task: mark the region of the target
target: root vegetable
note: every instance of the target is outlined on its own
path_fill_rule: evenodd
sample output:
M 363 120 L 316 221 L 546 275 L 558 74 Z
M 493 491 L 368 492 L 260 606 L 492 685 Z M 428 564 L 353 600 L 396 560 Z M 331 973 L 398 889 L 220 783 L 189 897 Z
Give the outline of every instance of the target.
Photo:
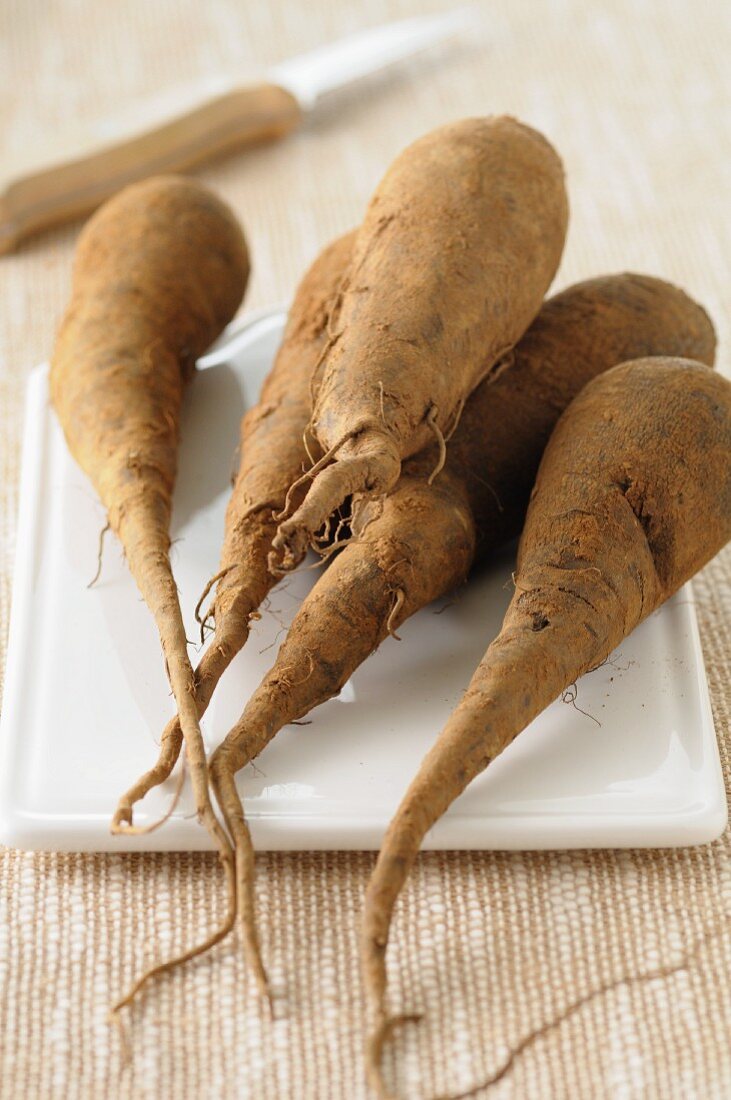
M 637 275 L 622 275 L 583 282 L 548 301 L 516 349 L 509 366 L 496 379 L 485 381 L 471 397 L 450 445 L 445 468 L 431 485 L 426 476 L 435 464 L 434 448 L 406 461 L 397 488 L 381 502 L 364 501 L 354 520 L 354 536 L 303 602 L 280 649 L 274 665 L 248 703 L 241 718 L 211 759 L 211 776 L 216 795 L 236 844 L 237 908 L 246 941 L 254 936 L 253 859 L 249 835 L 234 778 L 237 771 L 260 753 L 281 728 L 339 692 L 354 671 L 383 640 L 411 614 L 464 581 L 472 564 L 519 532 L 543 448 L 561 412 L 588 380 L 634 353 L 688 351 L 712 364 L 715 347 L 713 328 L 704 311 L 679 290 L 659 280 Z
M 623 638 L 705 564 L 731 537 L 731 382 L 688 359 L 647 359 L 619 365 L 588 384 L 559 420 L 542 459 L 520 543 L 514 594 L 499 635 L 488 649 L 465 694 L 423 762 L 388 829 L 367 891 L 363 931 L 363 965 L 367 996 L 376 1022 L 367 1051 L 369 1077 L 380 1096 L 388 1095 L 380 1074 L 381 1047 L 394 1021 L 387 1018 L 385 956 L 394 905 L 428 830 L 467 786 L 548 705 L 584 673 L 602 663 Z
M 324 249 L 303 278 L 292 305 L 275 363 L 263 386 L 259 402 L 242 417 L 240 440 L 241 461 L 226 514 L 225 531 L 219 570 L 212 582 L 218 584 L 210 612 L 215 624 L 214 635 L 195 672 L 194 700 L 199 718 L 205 712 L 223 672 L 247 641 L 250 624 L 269 591 L 279 580 L 268 569 L 267 559 L 277 524 L 272 515 L 283 507 L 288 488 L 309 459 L 304 437 L 311 411 L 311 394 L 326 341 L 329 310 L 352 253 L 354 233 L 343 236 Z M 133 805 L 170 776 L 179 756 L 184 734 L 177 714 L 164 729 L 158 760 L 121 798 L 111 824 L 114 833 L 132 833 L 156 827 L 161 821 L 140 830 L 133 824 Z M 247 938 L 247 957 L 261 989 L 266 992 L 266 978 L 255 936 Z M 234 917 L 233 886 L 231 900 L 223 934 L 232 927 Z
M 245 239 L 230 210 L 211 193 L 194 182 L 175 177 L 157 177 L 125 189 L 99 210 L 81 233 L 76 256 L 72 298 L 58 334 L 50 371 L 51 397 L 72 454 L 90 478 L 107 511 L 108 525 L 120 540 L 131 573 L 157 625 L 169 680 L 181 719 L 197 812 L 219 848 L 229 875 L 232 870 L 232 849 L 210 803 L 206 760 L 199 726 L 185 632 L 169 557 L 169 529 L 183 391 L 197 359 L 235 313 L 245 290 L 249 268 Z
M 484 378 L 500 369 L 501 362 L 535 317 L 557 268 L 564 243 L 568 214 L 562 167 L 556 152 L 540 134 L 509 117 L 466 119 L 435 130 L 411 145 L 398 157 L 376 190 L 356 239 L 354 255 L 332 318 L 332 334 L 312 418 L 312 432 L 324 454 L 302 480 L 312 482 L 303 503 L 281 523 L 273 544 L 272 570 L 293 568 L 314 536 L 347 497 L 355 494 L 382 495 L 394 488 L 404 459 L 424 449 L 434 437 L 443 442 L 431 476 L 443 465 L 444 441 L 457 423 L 466 398 Z
M 354 233 L 349 233 L 325 248 L 305 275 L 294 299 L 274 365 L 262 388 L 259 402 L 242 417 L 240 435 L 240 463 L 226 513 L 224 540 L 218 570 L 203 595 L 216 585 L 216 594 L 203 622 L 212 618 L 215 625 L 213 636 L 195 672 L 195 696 L 199 716 L 203 715 L 226 668 L 247 641 L 250 624 L 278 577 L 268 571 L 267 557 L 277 525 L 272 513 L 282 509 L 288 488 L 309 458 L 303 438 L 311 413 L 311 390 L 327 338 L 328 313 L 351 255 Z M 176 715 L 163 730 L 159 760 L 121 797 L 112 824 L 113 832 L 124 833 L 133 829 L 133 805 L 169 777 L 177 761 L 183 739 L 179 721 Z

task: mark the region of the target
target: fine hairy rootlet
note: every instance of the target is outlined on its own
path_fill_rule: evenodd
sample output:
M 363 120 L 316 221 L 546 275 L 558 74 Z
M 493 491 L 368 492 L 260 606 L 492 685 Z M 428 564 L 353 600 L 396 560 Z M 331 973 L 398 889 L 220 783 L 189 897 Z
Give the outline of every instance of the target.
M 253 887 L 254 862 L 250 839 L 234 779 L 236 771 L 256 757 L 281 728 L 339 692 L 356 668 L 410 615 L 464 581 L 473 563 L 519 532 L 543 448 L 560 414 L 587 381 L 632 355 L 645 353 L 692 354 L 712 365 L 715 348 L 714 330 L 704 311 L 677 288 L 655 278 L 626 274 L 580 283 L 548 301 L 498 377 L 483 381 L 468 402 L 450 445 L 444 469 L 430 484 L 427 475 L 435 461 L 436 447 L 406 461 L 395 490 L 382 501 L 364 501 L 353 519 L 353 536 L 304 601 L 292 623 L 275 662 L 210 763 L 214 788 L 235 843 L 238 912 L 246 944 L 257 944 Z
M 206 189 L 192 181 L 175 177 L 156 177 L 125 189 L 98 211 L 81 233 L 75 261 L 72 297 L 57 338 L 50 371 L 51 397 L 72 454 L 91 480 L 107 511 L 108 525 L 121 542 L 130 571 L 155 620 L 184 738 L 197 812 L 214 839 L 228 869 L 232 870 L 231 844 L 213 812 L 183 620 L 169 558 L 172 495 L 176 471 L 181 401 L 196 360 L 233 316 L 242 299 L 250 270 L 244 235 L 228 208 Z
M 321 382 L 317 391 L 310 428 L 322 455 L 296 484 L 310 483 L 299 508 L 291 495 L 273 544 L 272 571 L 293 568 L 316 534 L 347 498 L 357 493 L 376 497 L 391 491 L 398 479 L 402 461 L 437 439 L 441 445 L 429 476 L 433 477 L 444 464 L 445 442 L 454 431 L 467 397 L 484 378 L 501 370 L 504 358 L 535 317 L 558 266 L 564 243 L 568 213 L 562 165 L 556 152 L 540 134 L 510 117 L 465 119 L 437 129 L 409 146 L 394 162 L 374 194 L 356 238 L 353 257 L 333 311 Z
M 380 1074 L 381 1047 L 394 1021 L 387 1016 L 385 955 L 394 905 L 427 831 L 466 787 L 531 721 L 580 676 L 601 664 L 630 632 L 716 554 L 731 537 L 731 383 L 700 364 L 684 359 L 645 358 L 620 365 L 590 382 L 560 418 L 542 458 L 519 546 L 514 594 L 498 638 L 490 645 L 464 696 L 424 760 L 389 826 L 367 891 L 362 940 L 364 978 L 374 1026 L 366 1053 L 369 1077 L 380 1096 L 389 1096 Z

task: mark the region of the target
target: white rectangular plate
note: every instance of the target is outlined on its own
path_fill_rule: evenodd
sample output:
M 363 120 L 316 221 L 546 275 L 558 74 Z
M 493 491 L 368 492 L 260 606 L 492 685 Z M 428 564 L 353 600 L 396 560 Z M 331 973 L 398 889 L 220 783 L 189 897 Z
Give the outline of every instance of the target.
M 91 486 L 70 458 L 48 399 L 46 369 L 38 368 L 29 383 L 11 635 L 0 737 L 0 842 L 29 849 L 92 850 L 207 849 L 207 836 L 194 820 L 188 791 L 167 825 L 144 838 L 113 838 L 107 828 L 119 795 L 152 761 L 171 707 L 155 630 L 111 536 L 105 543 L 101 579 L 90 589 L 104 514 Z M 605 666 L 580 680 L 575 703 L 556 701 L 462 796 L 429 835 L 425 848 L 525 849 L 689 845 L 713 840 L 726 826 L 726 805 L 691 592 L 688 587 L 640 627 Z M 287 727 L 239 779 L 255 842 L 260 849 L 375 849 L 408 781 L 467 684 L 471 673 L 500 624 L 509 597 L 512 554 L 507 552 L 457 597 L 419 612 L 356 673 L 338 698 L 313 711 L 311 725 Z M 197 636 L 191 613 L 205 581 L 216 568 L 240 414 L 255 400 L 281 334 L 281 317 L 254 326 L 230 362 L 198 373 L 187 397 L 173 529 L 173 561 L 191 639 Z M 271 605 L 224 679 L 202 724 L 207 743 L 212 748 L 232 724 L 273 659 L 278 638 L 318 574 L 307 570 L 288 579 L 272 596 Z M 168 806 L 173 780 L 147 798 L 136 817 L 139 824 L 158 818 Z

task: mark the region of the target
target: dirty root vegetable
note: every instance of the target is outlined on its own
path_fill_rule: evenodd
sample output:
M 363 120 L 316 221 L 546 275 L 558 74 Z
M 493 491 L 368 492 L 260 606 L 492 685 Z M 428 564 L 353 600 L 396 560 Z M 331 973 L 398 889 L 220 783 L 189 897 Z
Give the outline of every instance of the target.
M 247 641 L 251 621 L 259 615 L 259 608 L 278 578 L 269 572 L 266 561 L 277 525 L 272 515 L 283 507 L 287 490 L 309 459 L 303 437 L 311 414 L 311 392 L 327 337 L 328 313 L 351 255 L 354 233 L 343 236 L 324 249 L 302 279 L 291 308 L 274 365 L 264 383 L 258 404 L 245 413 L 240 426 L 240 464 L 227 508 L 219 571 L 205 589 L 203 600 L 215 585 L 216 594 L 203 622 L 213 619 L 216 630 L 195 671 L 195 698 L 202 717 L 225 670 Z M 133 805 L 171 775 L 182 745 L 181 726 L 176 715 L 163 731 L 158 762 L 121 797 L 113 822 L 113 832 L 128 832 L 132 823 Z
M 450 446 L 445 468 L 431 484 L 425 475 L 433 468 L 435 453 L 429 450 L 407 461 L 396 489 L 383 501 L 363 503 L 353 523 L 354 536 L 303 602 L 279 651 L 276 662 L 246 706 L 243 715 L 211 759 L 211 778 L 236 847 L 237 909 L 246 943 L 256 938 L 253 887 L 254 862 L 249 835 L 234 779 L 236 771 L 259 754 L 282 727 L 339 692 L 347 680 L 384 638 L 415 611 L 462 583 L 473 563 L 519 532 L 543 448 L 562 411 L 591 377 L 633 355 L 650 351 L 692 354 L 712 364 L 715 347 L 713 328 L 704 311 L 681 291 L 657 279 L 627 274 L 580 283 L 547 302 L 499 377 L 483 383 L 469 400 Z
M 310 427 L 323 455 L 301 480 L 310 484 L 304 502 L 291 514 L 292 496 L 272 546 L 272 570 L 293 568 L 314 536 L 347 498 L 357 493 L 380 497 L 396 485 L 403 460 L 438 439 L 440 449 L 428 476 L 434 477 L 444 462 L 446 441 L 458 422 L 465 400 L 482 380 L 502 370 L 504 358 L 536 316 L 561 258 L 568 216 L 562 166 L 557 154 L 541 135 L 510 117 L 465 119 L 433 131 L 406 149 L 394 162 L 374 194 L 356 239 L 353 258 L 331 319 L 331 334 Z
M 374 1025 L 367 1051 L 369 1078 L 380 1095 L 388 1095 L 380 1074 L 381 1048 L 393 1022 L 387 1017 L 385 956 L 394 905 L 426 833 L 468 785 L 531 721 L 580 676 L 601 664 L 630 632 L 716 554 L 731 537 L 731 382 L 689 359 L 646 359 L 620 365 L 590 382 L 561 417 L 544 452 L 519 545 L 515 591 L 498 638 L 489 647 L 464 696 L 424 760 L 387 831 L 367 892 L 362 939 L 364 978 Z
M 193 372 L 195 361 L 233 316 L 244 294 L 249 268 L 245 239 L 229 209 L 207 190 L 191 180 L 159 176 L 124 189 L 97 212 L 81 233 L 75 261 L 72 297 L 57 338 L 50 371 L 51 397 L 71 452 L 91 480 L 107 512 L 108 525 L 121 542 L 129 569 L 157 625 L 170 683 L 181 721 L 197 812 L 218 846 L 229 874 L 233 868 L 230 843 L 210 803 L 206 760 L 199 726 L 185 632 L 169 557 L 169 531 L 183 391 Z

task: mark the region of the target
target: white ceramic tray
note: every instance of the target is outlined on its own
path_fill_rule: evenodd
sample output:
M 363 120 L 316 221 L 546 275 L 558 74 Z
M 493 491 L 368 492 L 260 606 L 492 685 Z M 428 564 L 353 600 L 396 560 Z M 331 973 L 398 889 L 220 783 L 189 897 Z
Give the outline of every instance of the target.
M 156 756 L 158 736 L 172 710 L 154 628 L 111 537 L 106 542 L 101 580 L 90 590 L 104 514 L 89 483 L 71 460 L 48 402 L 46 369 L 37 368 L 29 383 L 10 646 L 0 736 L 0 842 L 24 848 L 74 850 L 195 849 L 209 846 L 186 797 L 165 827 L 147 837 L 124 839 L 109 836 L 108 822 L 118 796 Z M 533 848 L 691 845 L 717 837 L 726 823 L 725 798 L 691 593 L 688 587 L 627 639 L 610 663 L 580 680 L 576 705 L 557 700 L 462 796 L 429 835 L 426 848 Z M 255 842 L 260 849 L 375 848 L 416 766 L 453 707 L 499 623 L 508 601 L 512 554 L 506 553 L 454 601 L 423 610 L 357 672 L 339 697 L 314 711 L 311 725 L 288 727 L 239 778 Z M 240 343 L 232 362 L 199 372 L 188 395 L 174 517 L 174 565 L 191 638 L 197 637 L 191 613 L 205 580 L 216 569 L 237 426 L 243 410 L 255 400 L 281 333 L 281 317 L 256 326 Z M 299 572 L 274 593 L 271 607 L 228 672 L 202 725 L 210 747 L 228 730 L 273 658 L 278 638 L 317 574 Z M 140 823 L 160 815 L 170 800 L 173 781 L 147 799 L 136 818 Z

